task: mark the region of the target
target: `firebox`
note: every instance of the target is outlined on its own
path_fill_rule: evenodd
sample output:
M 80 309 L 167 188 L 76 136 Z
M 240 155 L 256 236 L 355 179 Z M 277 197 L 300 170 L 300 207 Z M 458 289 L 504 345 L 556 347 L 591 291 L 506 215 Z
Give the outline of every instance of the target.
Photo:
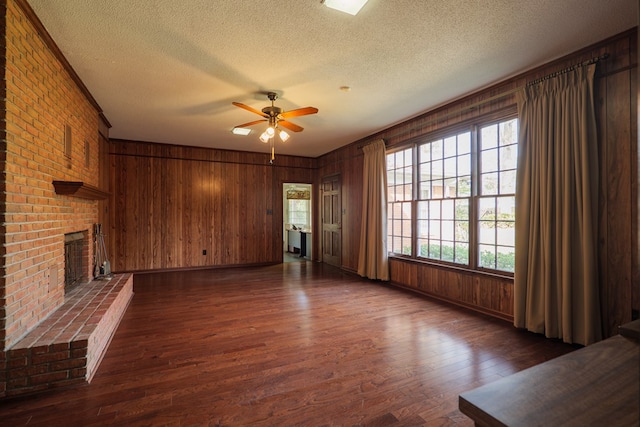
M 64 248 L 65 258 L 65 294 L 84 281 L 87 281 L 88 251 L 87 236 L 87 232 L 80 231 L 72 233 L 65 234 L 65 244 Z

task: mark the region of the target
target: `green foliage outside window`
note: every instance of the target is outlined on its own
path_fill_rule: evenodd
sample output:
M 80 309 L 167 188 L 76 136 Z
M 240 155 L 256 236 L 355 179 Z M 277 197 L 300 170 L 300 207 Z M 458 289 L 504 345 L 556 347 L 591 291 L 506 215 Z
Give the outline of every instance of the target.
M 460 263 L 468 263 L 469 257 L 469 251 L 468 247 L 460 246 L 456 247 L 449 245 L 441 245 L 436 243 L 428 244 L 424 244 L 420 246 L 419 257 L 439 259 L 439 260 Z M 503 271 L 514 272 L 515 266 L 515 252 L 503 253 L 494 254 L 492 251 L 485 250 L 480 252 L 479 267 L 502 270 Z

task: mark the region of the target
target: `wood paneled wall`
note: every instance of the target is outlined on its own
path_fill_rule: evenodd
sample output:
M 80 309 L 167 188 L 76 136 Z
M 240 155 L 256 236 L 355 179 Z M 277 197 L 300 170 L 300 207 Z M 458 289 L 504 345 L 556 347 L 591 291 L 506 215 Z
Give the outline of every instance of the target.
M 276 165 L 268 165 L 268 155 L 260 153 L 249 153 L 117 140 L 112 140 L 110 156 L 111 182 L 111 213 L 107 238 L 110 242 L 112 267 L 116 271 L 135 271 L 276 263 L 282 261 L 282 182 L 312 182 L 313 159 L 283 156 L 278 156 Z
M 364 160 L 362 151 L 357 144 L 351 144 L 319 158 L 318 170 L 316 174 L 316 182 L 320 183 L 323 177 L 339 174 L 341 179 L 342 211 L 342 253 L 341 268 L 355 272 L 357 269 L 362 211 L 362 180 Z M 316 203 L 316 217 L 320 218 L 322 214 L 321 206 Z
M 604 310 L 604 330 L 610 335 L 617 333 L 617 327 L 631 320 L 631 311 L 640 309 L 640 302 L 637 290 L 640 286 L 638 239 L 638 213 L 637 209 L 638 185 L 637 105 L 632 95 L 636 93 L 637 79 L 637 40 L 634 32 L 628 37 L 615 40 L 604 49 L 610 56 L 603 64 L 596 88 L 598 126 L 600 147 L 600 185 L 599 212 L 601 297 Z
M 468 96 L 321 157 L 318 164 L 318 177 L 339 173 L 343 179 L 343 248 L 342 266 L 348 270 L 357 270 L 360 225 L 363 157 L 360 147 L 373 140 L 383 137 L 389 149 L 401 147 L 418 137 L 479 118 L 493 116 L 516 111 L 515 91 L 530 81 L 583 61 L 607 53 L 609 57 L 598 64 L 596 86 L 597 117 L 600 140 L 600 205 L 599 258 L 605 335 L 616 334 L 617 326 L 631 320 L 633 310 L 640 309 L 640 286 L 638 237 L 638 187 L 637 102 L 637 30 L 622 34 Z M 392 283 L 506 319 L 513 319 L 512 279 L 444 267 L 433 264 L 395 258 L 390 261 Z
M 498 276 L 492 276 L 485 274 L 478 274 L 468 270 L 449 268 L 426 268 L 420 263 L 398 258 L 391 261 L 391 281 L 397 285 L 440 299 L 451 302 L 507 320 L 512 320 L 513 306 L 513 286 L 512 279 Z

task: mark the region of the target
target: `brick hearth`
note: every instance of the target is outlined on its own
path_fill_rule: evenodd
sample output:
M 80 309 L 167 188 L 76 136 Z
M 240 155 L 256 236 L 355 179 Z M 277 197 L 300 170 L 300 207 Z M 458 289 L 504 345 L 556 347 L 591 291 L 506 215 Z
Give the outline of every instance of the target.
M 95 280 L 85 285 L 79 286 L 66 296 L 64 304 L 5 353 L 0 353 L 0 398 L 32 393 L 56 387 L 91 381 L 114 333 L 133 295 L 133 276 L 129 274 L 113 275 L 112 280 Z M 6 387 L 3 391 L 3 379 Z

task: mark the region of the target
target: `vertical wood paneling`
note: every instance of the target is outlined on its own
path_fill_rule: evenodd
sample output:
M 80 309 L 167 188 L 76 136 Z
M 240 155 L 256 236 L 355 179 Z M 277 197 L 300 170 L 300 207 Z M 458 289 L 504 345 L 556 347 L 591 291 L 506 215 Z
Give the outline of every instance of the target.
M 124 141 L 114 141 L 111 150 L 111 164 L 114 190 L 112 203 L 120 214 L 114 214 L 112 268 L 116 271 L 136 271 L 230 265 L 261 264 L 278 262 L 282 259 L 281 242 L 282 204 L 272 202 L 281 199 L 281 188 L 274 188 L 274 180 L 285 178 L 290 181 L 311 182 L 313 160 L 279 156 L 279 166 L 268 166 L 263 155 Z M 288 169 L 288 163 L 295 166 Z
M 608 329 L 609 319 L 609 314 L 603 307 L 609 307 L 609 296 L 607 288 L 604 284 L 609 276 L 609 263 L 606 254 L 607 243 L 609 239 L 608 228 L 608 223 L 607 194 L 608 190 L 605 183 L 608 181 L 609 169 L 602 166 L 609 163 L 607 145 L 602 142 L 606 140 L 608 121 L 601 121 L 598 127 L 598 137 L 599 145 L 598 149 L 599 161 L 599 176 L 598 227 L 599 237 L 598 242 L 598 266 L 602 285 L 600 288 L 600 305 L 603 309 L 602 316 L 602 320 L 603 330 Z M 598 97 L 595 106 L 595 111 L 596 117 L 606 117 L 607 113 L 607 107 L 606 103 L 607 95 L 607 85 L 606 79 L 596 79 L 595 84 L 595 90 Z
M 165 266 L 177 266 L 184 265 L 182 254 L 183 241 L 182 226 L 184 219 L 184 215 L 181 194 L 181 190 L 184 185 L 182 178 L 183 161 L 175 160 L 168 160 L 164 162 L 157 160 L 159 169 L 163 175 L 162 184 L 160 191 L 160 197 L 163 202 L 162 206 L 163 218 L 166 218 L 166 223 L 159 223 L 161 240 L 160 245 L 162 249 L 163 256 L 160 257 L 160 265 L 154 264 L 156 269 L 167 268 Z M 141 265 L 140 269 L 144 269 Z
M 637 64 L 631 62 L 636 56 L 631 54 L 635 45 L 635 36 L 613 41 L 608 49 L 611 61 L 607 60 L 603 67 L 604 73 L 599 86 L 605 94 L 601 97 L 603 104 L 602 114 L 597 117 L 602 128 L 600 141 L 602 154 L 600 179 L 602 192 L 600 200 L 602 218 L 600 232 L 603 244 L 601 248 L 600 265 L 605 268 L 601 273 L 601 289 L 605 337 L 617 333 L 617 326 L 630 321 L 634 302 L 633 296 L 640 285 L 633 281 L 633 276 L 638 267 L 638 260 L 634 255 L 637 251 L 632 237 L 635 220 L 633 214 L 637 198 L 637 176 L 632 173 L 637 167 L 637 142 L 632 141 L 637 137 L 637 121 L 631 101 L 632 88 L 637 84 Z
M 108 248 L 111 257 L 112 267 L 114 267 L 114 260 L 124 260 L 123 246 L 118 244 L 115 229 L 121 235 L 126 234 L 126 230 L 124 226 L 124 220 L 125 216 L 118 213 L 126 211 L 126 201 L 125 194 L 121 186 L 117 185 L 123 180 L 127 173 L 126 162 L 121 162 L 116 168 L 116 158 L 113 156 L 109 156 L 110 171 L 109 176 L 111 196 L 109 202 L 110 207 L 109 214 L 109 231 L 107 234 L 109 246 Z
M 143 257 L 142 253 L 147 250 L 147 246 L 141 237 L 141 231 L 144 227 L 144 218 L 140 214 L 140 207 L 141 199 L 140 194 L 148 190 L 144 186 L 140 186 L 140 178 L 141 173 L 140 169 L 144 167 L 149 160 L 145 158 L 139 159 L 133 158 L 128 160 L 131 164 L 130 170 L 133 170 L 133 178 L 132 187 L 137 189 L 135 197 L 130 198 L 127 211 L 132 213 L 128 216 L 126 228 L 130 237 L 127 241 L 125 247 L 125 255 L 130 265 L 139 265 L 140 261 Z
M 241 215 L 246 214 L 246 210 L 245 206 L 242 202 L 246 196 L 240 192 L 243 188 L 241 186 L 242 170 L 238 165 L 234 165 L 232 175 L 234 178 L 234 184 L 228 189 L 227 193 L 230 198 L 229 204 L 227 208 L 227 213 L 229 220 L 229 230 L 232 230 L 229 236 L 229 241 L 226 242 L 229 248 L 229 258 L 227 263 L 232 264 L 236 264 L 244 254 L 240 253 L 245 247 L 245 242 L 242 238 L 245 234 L 246 223 L 241 221 Z M 260 188 L 255 188 L 251 190 L 257 193 Z M 255 194 L 254 201 L 257 197 L 257 194 Z M 241 212 L 244 208 L 245 212 Z
M 513 307 L 512 280 L 508 278 L 503 278 L 468 272 L 461 272 L 432 265 L 395 258 L 390 260 L 390 270 L 392 283 L 415 290 L 423 294 L 483 312 L 507 320 L 512 320 Z
M 629 103 L 620 102 L 621 99 L 628 99 L 630 88 L 629 71 L 613 74 L 607 78 L 607 133 L 604 142 L 607 151 L 606 162 L 603 166 L 607 170 L 606 181 L 602 182 L 606 189 L 607 228 L 606 233 L 608 238 L 605 250 L 607 262 L 607 274 L 604 288 L 608 294 L 607 299 L 610 312 L 605 326 L 611 333 L 631 315 L 631 281 L 632 265 L 631 256 L 632 252 L 631 239 L 631 185 L 630 187 L 631 167 L 630 120 L 630 112 Z M 622 240 L 617 236 L 630 236 Z M 620 143 L 627 140 L 625 144 Z
M 362 155 L 362 161 L 356 157 L 350 162 L 350 166 L 342 175 L 343 180 L 342 191 L 343 191 L 342 204 L 344 212 L 343 220 L 350 228 L 349 233 L 343 233 L 342 250 L 343 265 L 347 266 L 356 272 L 358 266 L 361 229 L 361 219 L 363 216 L 363 193 L 362 189 L 364 158 Z
M 135 249 L 131 249 L 138 257 L 138 263 L 143 264 L 147 264 L 152 262 L 153 246 L 153 242 L 150 238 L 152 230 L 150 218 L 152 218 L 152 194 L 153 183 L 152 179 L 153 160 L 149 159 L 144 162 L 140 162 L 140 167 L 138 173 L 138 180 L 139 184 L 137 188 L 141 189 L 138 196 L 138 214 L 139 220 L 136 225 L 138 230 L 138 247 L 144 247 L 142 251 Z
M 151 194 L 151 214 L 149 220 L 149 238 L 151 241 L 151 260 L 150 264 L 152 269 L 157 268 L 161 261 L 165 250 L 163 243 L 167 237 L 165 228 L 162 225 L 163 221 L 166 221 L 166 212 L 165 207 L 167 203 L 167 196 L 161 192 L 163 175 L 161 166 L 156 161 L 152 163 L 151 173 L 152 185 L 150 190 Z
M 212 260 L 222 260 L 222 253 L 220 247 L 216 244 L 217 242 L 216 236 L 221 236 L 224 228 L 222 218 L 222 201 L 221 197 L 223 189 L 222 182 L 224 178 L 222 175 L 223 172 L 220 163 L 210 163 L 211 172 L 211 178 L 212 191 L 210 199 L 211 213 L 211 224 L 209 228 L 210 232 L 209 238 L 210 242 L 210 249 L 212 257 Z
M 638 188 L 640 184 L 640 170 L 638 166 L 638 161 L 640 158 L 640 148 L 638 142 L 638 124 L 640 120 L 638 107 L 639 93 L 638 77 L 639 73 L 638 60 L 638 51 L 640 44 L 637 37 L 630 37 L 630 64 L 636 64 L 635 71 L 632 69 L 630 97 L 631 113 L 631 120 L 635 120 L 635 126 L 631 125 L 631 153 L 632 161 L 631 180 L 632 240 L 632 260 L 633 264 L 632 279 L 632 306 L 635 316 L 640 315 L 640 204 L 640 197 L 638 197 Z

